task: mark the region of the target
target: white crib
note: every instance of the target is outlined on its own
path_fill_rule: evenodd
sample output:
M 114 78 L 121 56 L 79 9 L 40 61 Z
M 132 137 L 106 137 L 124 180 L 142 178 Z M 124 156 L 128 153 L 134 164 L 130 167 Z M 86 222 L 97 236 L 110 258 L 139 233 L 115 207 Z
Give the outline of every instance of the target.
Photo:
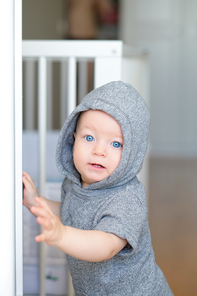
M 41 195 L 45 195 L 46 191 L 46 144 L 47 130 L 52 130 L 53 106 L 54 102 L 53 97 L 52 79 L 53 75 L 52 66 L 54 62 L 59 63 L 59 111 L 59 125 L 62 125 L 66 117 L 75 107 L 80 100 L 88 91 L 88 72 L 87 68 L 90 61 L 92 62 L 94 70 L 93 76 L 94 88 L 113 80 L 120 80 L 131 83 L 139 92 L 148 103 L 149 97 L 149 85 L 148 56 L 129 47 L 123 45 L 122 41 L 23 41 L 22 50 L 23 55 L 25 79 L 24 89 L 25 103 L 24 105 L 25 129 L 30 130 L 35 127 L 35 118 L 38 117 L 39 149 L 39 179 L 38 181 Z M 45 286 L 45 244 L 40 244 L 40 295 L 44 296 L 46 291 Z M 141 179 L 145 186 L 148 187 L 148 158 L 147 156 L 145 162 L 141 176 Z M 35 106 L 36 89 L 35 84 L 35 79 L 36 67 L 38 72 L 38 116 L 36 115 Z M 74 295 L 70 280 L 68 281 L 67 296 Z

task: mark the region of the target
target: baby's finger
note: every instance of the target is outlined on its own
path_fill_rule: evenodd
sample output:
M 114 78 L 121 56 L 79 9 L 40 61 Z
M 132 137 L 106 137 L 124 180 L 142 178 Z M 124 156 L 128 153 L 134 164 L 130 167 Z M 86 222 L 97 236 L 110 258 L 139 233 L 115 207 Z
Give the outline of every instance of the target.
M 23 183 L 23 187 L 28 189 L 35 188 L 36 188 L 36 187 L 33 181 L 29 180 L 26 176 L 23 176 L 22 179 Z
M 35 197 L 35 201 L 38 203 L 40 207 L 45 208 L 49 213 L 53 213 L 52 212 L 49 206 L 45 200 L 43 198 L 39 197 Z
M 37 206 L 39 207 L 32 206 L 30 210 L 34 215 L 46 218 L 49 220 L 53 217 L 52 216 L 50 212 L 46 209 L 42 207 Z
M 30 181 L 33 181 L 32 177 L 31 176 L 31 175 L 24 171 L 22 172 L 22 176 L 26 178 Z
M 44 233 L 41 234 L 35 237 L 36 242 L 41 242 L 46 240 L 46 234 Z
M 37 221 L 40 225 L 44 226 L 43 227 L 46 231 L 50 231 L 53 227 L 53 223 L 52 225 L 51 220 L 47 219 L 43 217 L 39 217 L 41 216 L 37 217 Z
M 32 178 L 27 172 L 23 171 L 22 176 L 24 181 L 27 180 L 34 188 L 35 186 L 35 184 Z

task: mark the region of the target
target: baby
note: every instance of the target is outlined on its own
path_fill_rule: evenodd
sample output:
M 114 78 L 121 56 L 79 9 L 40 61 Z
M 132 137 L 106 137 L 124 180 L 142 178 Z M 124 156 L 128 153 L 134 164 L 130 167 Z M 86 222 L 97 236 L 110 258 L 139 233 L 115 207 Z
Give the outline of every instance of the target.
M 118 81 L 109 83 L 89 93 L 67 119 L 62 129 L 58 142 L 56 160 L 59 171 L 65 176 L 62 187 L 61 203 L 50 201 L 43 197 L 40 197 L 32 179 L 27 173 L 23 172 L 24 194 L 24 203 L 37 218 L 38 223 L 43 226 L 43 233 L 35 238 L 37 242 L 45 241 L 48 245 L 55 245 L 66 253 L 76 295 L 96 296 L 123 295 L 169 296 L 173 295 L 167 283 L 163 274 L 155 262 L 147 216 L 146 198 L 143 186 L 135 176 L 140 172 L 147 146 L 149 126 L 149 112 L 145 103 L 136 90 L 131 85 Z

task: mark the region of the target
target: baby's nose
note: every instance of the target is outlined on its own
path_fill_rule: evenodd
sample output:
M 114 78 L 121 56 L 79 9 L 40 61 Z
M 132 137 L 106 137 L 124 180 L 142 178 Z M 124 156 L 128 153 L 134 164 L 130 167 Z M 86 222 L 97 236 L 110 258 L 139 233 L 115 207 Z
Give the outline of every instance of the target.
M 106 152 L 106 147 L 104 145 L 98 144 L 96 146 L 95 144 L 93 151 L 92 150 L 93 155 L 101 156 L 106 157 L 107 153 Z

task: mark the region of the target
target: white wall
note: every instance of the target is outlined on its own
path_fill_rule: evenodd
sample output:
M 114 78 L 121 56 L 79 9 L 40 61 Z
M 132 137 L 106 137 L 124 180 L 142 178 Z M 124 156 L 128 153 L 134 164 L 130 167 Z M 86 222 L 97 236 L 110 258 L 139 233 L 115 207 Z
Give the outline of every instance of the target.
M 120 2 L 121 6 L 120 37 L 125 43 L 137 46 L 150 53 L 150 71 L 151 75 L 150 98 L 151 117 L 152 121 L 151 128 L 151 143 L 152 153 L 174 155 L 197 156 L 197 136 L 196 132 L 197 120 L 196 112 L 197 108 L 197 89 L 196 85 L 197 69 L 197 32 L 196 28 L 197 16 L 197 1 L 189 0 L 122 0 Z

